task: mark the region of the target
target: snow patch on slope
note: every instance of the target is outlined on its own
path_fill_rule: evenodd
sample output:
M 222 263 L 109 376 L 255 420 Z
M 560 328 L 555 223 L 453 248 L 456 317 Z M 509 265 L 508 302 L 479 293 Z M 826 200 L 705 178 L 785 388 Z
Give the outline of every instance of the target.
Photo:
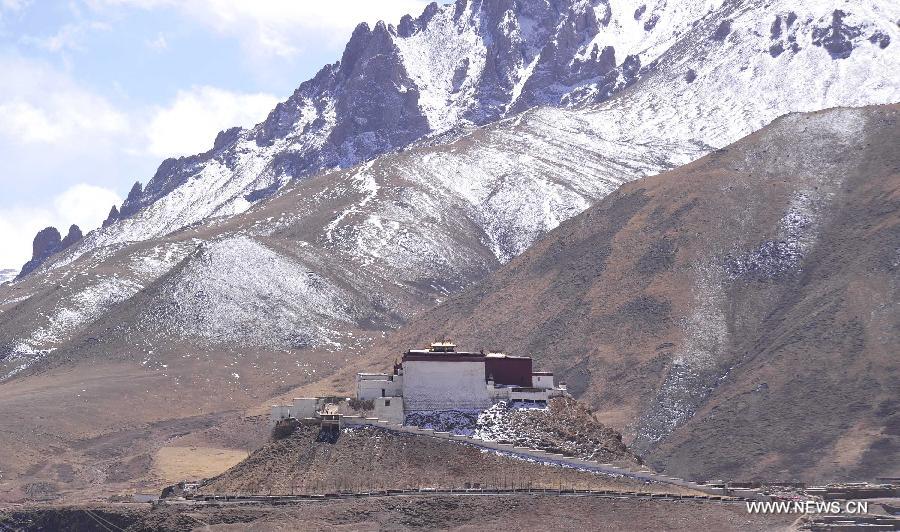
M 484 69 L 487 52 L 475 26 L 455 23 L 452 9 L 443 9 L 429 21 L 427 28 L 407 38 L 398 38 L 394 41 L 400 50 L 405 69 L 420 91 L 419 106 L 428 120 L 430 129 L 434 132 L 439 133 L 455 126 L 462 120 L 462 115 L 475 96 L 478 78 L 471 77 L 470 73 L 481 73 Z
M 16 364 L 16 368 L 4 375 L 0 381 L 5 380 L 25 369 L 44 355 L 54 350 L 54 345 L 66 340 L 81 327 L 103 315 L 110 307 L 132 296 L 141 289 L 142 285 L 130 279 L 113 275 L 108 277 L 101 278 L 95 283 L 77 292 L 69 298 L 67 304 L 58 308 L 48 318 L 48 323 L 34 330 L 30 337 L 19 341 L 13 346 L 11 354 L 7 357 L 9 362 Z
M 170 302 L 168 318 L 179 324 L 183 335 L 203 338 L 216 343 L 236 343 L 254 346 L 283 345 L 297 347 L 331 345 L 340 336 L 329 325 L 352 322 L 350 297 L 323 277 L 308 269 L 301 263 L 276 252 L 249 237 L 233 236 L 210 243 L 191 259 L 168 291 Z

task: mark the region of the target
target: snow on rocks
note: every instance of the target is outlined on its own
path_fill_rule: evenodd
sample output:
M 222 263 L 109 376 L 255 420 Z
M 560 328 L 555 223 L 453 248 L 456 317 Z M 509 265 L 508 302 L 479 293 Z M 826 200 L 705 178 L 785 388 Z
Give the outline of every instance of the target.
M 621 436 L 596 420 L 586 406 L 570 398 L 556 398 L 545 404 L 501 401 L 482 411 L 436 411 L 414 412 L 407 414 L 404 424 L 472 437 L 482 440 L 513 444 L 518 446 L 565 454 L 591 460 L 609 461 L 622 459 L 639 460 L 621 441 Z
M 397 27 L 359 28 L 347 49 L 359 79 L 335 65 L 326 66 L 254 128 L 223 133 L 208 153 L 165 162 L 150 184 L 137 190 L 136 211 L 89 235 L 38 270 L 45 294 L 56 281 L 67 289 L 48 297 L 32 331 L 1 338 L 7 346 L 23 342 L 60 308 L 71 308 L 88 272 L 118 264 L 123 253 L 132 253 L 126 278 L 142 286 L 171 271 L 178 284 L 150 318 L 159 327 L 188 337 L 271 346 L 341 345 L 346 325 L 363 319 L 390 328 L 428 304 L 467 286 L 520 253 L 547 232 L 628 181 L 681 165 L 738 139 L 785 113 L 830 107 L 891 102 L 900 98 L 897 78 L 900 7 L 885 0 L 847 7 L 836 28 L 832 5 L 816 1 L 724 3 L 718 0 L 687 2 L 577 1 L 548 16 L 541 3 L 514 3 L 494 14 L 497 3 L 462 2 L 428 9 L 419 19 L 407 18 Z M 833 188 L 821 187 L 810 177 L 773 238 L 732 250 L 733 263 L 720 280 L 793 271 L 811 241 Z M 356 96 L 391 94 L 408 114 L 394 123 L 344 93 L 352 87 Z M 574 75 L 574 68 L 608 46 L 615 48 L 614 78 Z M 302 234 L 293 258 L 260 243 L 289 231 Z M 207 254 L 192 255 L 200 241 L 168 246 L 180 230 L 206 232 Z M 853 48 L 834 59 L 825 42 L 846 36 Z M 513 114 L 514 104 L 527 97 L 555 105 Z M 836 132 L 858 131 L 860 124 L 849 113 L 832 123 Z M 811 153 L 788 157 L 800 169 L 817 169 Z M 635 68 L 628 91 L 619 93 L 626 59 Z M 385 69 L 365 70 L 371 61 L 387 61 L 389 77 L 369 79 Z M 277 201 L 280 211 L 263 220 L 251 216 Z M 307 197 L 304 183 L 318 179 L 327 181 Z M 216 303 L 231 316 L 215 316 L 206 303 Z M 273 322 L 257 328 L 248 324 L 264 318 Z M 785 50 L 773 56 L 769 48 L 778 42 Z M 377 313 L 358 310 L 365 304 L 382 309 Z M 321 171 L 353 167 L 314 178 Z M 283 272 L 292 284 L 272 279 Z M 325 273 L 341 269 L 341 280 Z M 190 256 L 182 272 L 174 267 Z
M 237 235 L 208 243 L 189 260 L 174 282 L 166 288 L 163 302 L 154 307 L 158 313 L 150 318 L 161 318 L 158 312 L 166 312 L 162 324 L 174 323 L 179 326 L 182 334 L 221 343 L 237 342 L 243 345 L 262 346 L 276 345 L 297 347 L 327 344 L 335 339 L 334 323 L 351 321 L 349 296 L 322 276 L 310 270 L 302 263 L 275 252 L 252 238 Z
M 6 357 L 6 362 L 16 366 L 4 376 L 0 380 L 5 380 L 25 369 L 41 357 L 53 351 L 56 345 L 68 339 L 82 326 L 94 320 L 114 305 L 134 295 L 142 286 L 133 280 L 115 274 L 98 280 L 73 294 L 64 305 L 59 306 L 47 318 L 46 324 L 36 328 L 29 337 L 16 342 Z

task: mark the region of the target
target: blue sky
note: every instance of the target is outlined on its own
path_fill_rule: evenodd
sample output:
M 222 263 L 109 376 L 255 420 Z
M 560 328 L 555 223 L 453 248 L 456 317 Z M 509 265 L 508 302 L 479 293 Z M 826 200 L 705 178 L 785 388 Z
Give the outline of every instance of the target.
M 113 203 L 119 203 L 135 180 L 146 182 L 164 158 L 207 150 L 218 131 L 234 125 L 250 126 L 262 120 L 270 109 L 325 64 L 337 60 L 352 29 L 361 21 L 373 23 L 381 18 L 395 24 L 404 13 L 419 14 L 427 2 L 419 0 L 0 0 L 0 264 L 0 268 L 17 268 L 30 257 L 31 240 L 38 229 L 54 224 L 62 231 L 75 222 L 86 232 L 98 226 Z

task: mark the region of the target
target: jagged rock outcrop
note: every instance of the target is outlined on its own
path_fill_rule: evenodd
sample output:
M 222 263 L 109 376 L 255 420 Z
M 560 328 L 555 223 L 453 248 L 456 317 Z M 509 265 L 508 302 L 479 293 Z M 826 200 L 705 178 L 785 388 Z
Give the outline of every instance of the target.
M 103 228 L 107 227 L 113 223 L 120 218 L 120 213 L 117 206 L 113 205 L 111 208 L 109 213 L 107 217 L 102 223 Z
M 133 185 L 119 210 L 119 217 L 128 217 L 136 213 L 145 203 L 142 195 L 143 191 L 142 183 L 138 181 L 133 184 Z M 173 159 L 165 160 L 160 167 L 161 169 L 166 166 L 169 161 Z
M 81 229 L 76 224 L 71 225 L 67 234 L 65 238 L 61 241 L 60 246 L 60 250 L 65 249 L 82 239 L 83 235 Z
M 48 227 L 39 231 L 36 235 L 33 241 L 33 247 L 32 260 L 47 256 L 55 252 L 60 246 L 62 238 L 58 230 L 54 227 Z
M 39 231 L 36 235 L 33 241 L 33 252 L 31 260 L 26 263 L 22 268 L 16 279 L 21 279 L 38 268 L 45 261 L 51 256 L 68 248 L 79 241 L 84 237 L 78 225 L 71 225 L 65 238 L 62 238 L 58 230 L 54 227 L 48 227 Z
M 167 197 L 166 204 L 147 214 L 154 221 L 127 234 L 127 239 L 145 238 L 188 225 L 209 217 L 241 212 L 295 179 L 307 177 L 326 169 L 350 167 L 431 137 L 489 123 L 538 105 L 574 105 L 601 102 L 634 83 L 654 67 L 669 33 L 689 31 L 689 19 L 673 4 L 656 5 L 653 15 L 666 23 L 645 29 L 612 0 L 460 0 L 450 5 L 429 4 L 419 17 L 405 16 L 397 26 L 380 22 L 373 27 L 362 23 L 354 31 L 339 62 L 323 67 L 314 78 L 303 83 L 286 101 L 279 103 L 262 123 L 251 129 L 232 128 L 217 135 L 210 152 L 165 160 L 143 189 L 137 184 L 119 210 L 125 219 Z M 623 23 L 631 26 L 646 38 L 638 41 L 632 34 L 623 39 Z M 124 235 L 109 235 L 102 240 L 125 239 Z

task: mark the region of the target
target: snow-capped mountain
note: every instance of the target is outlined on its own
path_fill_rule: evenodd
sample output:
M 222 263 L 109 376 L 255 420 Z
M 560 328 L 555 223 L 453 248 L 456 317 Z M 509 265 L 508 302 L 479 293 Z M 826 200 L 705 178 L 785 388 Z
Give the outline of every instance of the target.
M 591 43 L 612 15 L 608 5 L 568 0 L 525 2 L 491 0 L 487 2 L 463 1 L 447 6 L 429 5 L 418 18 L 404 17 L 396 27 L 380 22 L 373 29 L 362 23 L 354 32 L 339 63 L 325 66 L 314 78 L 302 84 L 289 99 L 279 104 L 264 122 L 249 130 L 233 129 L 220 133 L 208 153 L 165 161 L 144 188 L 136 184 L 115 218 L 126 218 L 145 209 L 136 227 L 112 229 L 103 242 L 139 239 L 158 236 L 209 217 L 240 213 L 290 181 L 331 169 L 351 167 L 385 153 L 404 148 L 418 140 L 451 132 L 456 134 L 543 103 L 558 104 L 565 98 L 576 101 L 571 92 L 603 80 L 603 94 L 582 95 L 577 101 L 602 99 L 636 80 L 641 66 L 637 55 L 618 54 L 609 46 L 601 52 Z
M 898 36 L 891 2 L 866 2 L 852 9 L 839 2 L 768 3 L 709 0 L 691 2 L 586 0 L 462 0 L 442 7 L 431 3 L 418 18 L 404 17 L 397 26 L 380 23 L 373 28 L 361 24 L 353 34 L 339 63 L 328 65 L 276 107 L 264 122 L 249 130 L 235 128 L 219 134 L 208 153 L 164 161 L 145 188 L 136 183 L 116 217 L 132 220 L 93 234 L 81 248 L 160 236 L 208 218 L 243 212 L 290 181 L 330 169 L 347 168 L 418 142 L 438 143 L 537 105 L 576 106 L 600 102 L 645 78 L 635 108 L 607 121 L 632 120 L 617 129 L 628 132 L 634 127 L 658 127 L 666 102 L 683 115 L 666 120 L 666 127 L 691 127 L 690 140 L 703 139 L 706 145 L 722 145 L 767 122 L 760 114 L 831 105 L 876 103 L 892 96 L 890 40 Z M 711 123 L 708 109 L 729 109 L 724 122 Z M 726 140 L 721 137 L 723 127 L 731 127 Z M 788 69 L 794 79 L 783 79 Z
M 81 389 L 80 380 L 108 370 L 115 378 L 91 381 L 104 390 L 128 381 L 148 384 L 128 391 L 133 402 L 156 406 L 130 414 L 134 419 L 159 420 L 161 410 L 184 416 L 251 405 L 301 384 L 320 382 L 331 394 L 347 383 L 324 380 L 360 356 L 390 330 L 496 270 L 562 222 L 573 217 L 626 182 L 685 164 L 743 137 L 786 113 L 900 101 L 899 5 L 885 0 L 855 3 L 815 1 L 668 2 L 463 0 L 443 7 L 429 6 L 420 17 L 355 30 L 340 63 L 327 66 L 254 128 L 223 131 L 207 153 L 165 162 L 145 187 L 136 187 L 105 226 L 56 254 L 23 279 L 0 287 L 0 378 L 5 386 L 26 386 L 60 364 L 57 378 Z M 53 414 L 71 397 L 42 395 Z M 103 410 L 111 404 L 98 399 L 78 408 Z M 28 402 L 27 419 L 44 407 Z M 0 400 L 4 413 L 19 407 Z
M 226 305 L 214 325 L 200 326 L 203 310 L 183 301 L 165 313 L 185 335 L 279 347 L 339 345 L 344 328 L 374 321 L 392 327 L 439 298 L 466 285 L 526 249 L 535 239 L 627 181 L 683 164 L 743 136 L 786 112 L 900 101 L 899 60 L 890 43 L 900 38 L 896 23 L 900 8 L 889 2 L 869 2 L 844 11 L 826 2 L 622 3 L 597 1 L 521 2 L 495 0 L 428 7 L 419 18 L 405 17 L 398 26 L 357 27 L 340 62 L 326 67 L 254 129 L 222 132 L 210 153 L 165 162 L 144 189 L 134 189 L 113 221 L 51 259 L 31 283 L 39 293 L 54 280 L 119 261 L 121 268 L 81 290 L 101 293 L 94 313 L 70 309 L 80 296 L 62 293 L 47 302 L 56 308 L 19 329 L 8 327 L 7 351 L 27 360 L 54 347 L 111 307 L 161 278 L 178 286 L 162 290 L 173 298 L 198 293 Z M 395 151 L 355 168 L 311 177 L 323 169 L 352 165 L 391 150 Z M 259 332 L 265 343 L 234 324 L 255 321 L 269 324 Z M 602 56 L 610 55 L 609 70 L 601 75 L 596 69 Z M 23 298 L 19 288 L 5 296 L 8 305 Z M 275 290 L 279 279 L 293 279 L 291 289 Z M 287 241 L 273 249 L 273 234 Z M 516 114 L 517 107 L 546 104 Z M 240 276 L 260 276 L 270 281 L 251 281 Z

